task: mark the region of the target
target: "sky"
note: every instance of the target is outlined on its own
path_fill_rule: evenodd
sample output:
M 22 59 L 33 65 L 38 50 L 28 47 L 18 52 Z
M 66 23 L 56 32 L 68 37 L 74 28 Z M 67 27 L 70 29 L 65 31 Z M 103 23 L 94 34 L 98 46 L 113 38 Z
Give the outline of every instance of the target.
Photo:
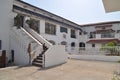
M 57 15 L 67 19 L 78 24 L 83 24 L 96 23 L 100 22 L 115 21 L 120 21 L 120 11 L 109 13 L 105 13 L 104 7 L 102 1 L 103 0 L 22 0 L 28 3 L 43 9 Z

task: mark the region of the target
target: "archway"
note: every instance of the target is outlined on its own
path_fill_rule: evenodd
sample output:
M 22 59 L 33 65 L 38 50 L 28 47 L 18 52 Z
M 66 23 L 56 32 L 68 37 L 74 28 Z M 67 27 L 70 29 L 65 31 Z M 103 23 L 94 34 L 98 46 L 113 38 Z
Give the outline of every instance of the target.
M 71 47 L 75 47 L 75 42 L 72 42 L 71 45 Z
M 62 41 L 61 44 L 62 45 L 67 45 L 67 42 L 66 41 Z
M 85 43 L 84 42 L 80 42 L 79 45 L 79 49 L 81 50 L 85 50 Z

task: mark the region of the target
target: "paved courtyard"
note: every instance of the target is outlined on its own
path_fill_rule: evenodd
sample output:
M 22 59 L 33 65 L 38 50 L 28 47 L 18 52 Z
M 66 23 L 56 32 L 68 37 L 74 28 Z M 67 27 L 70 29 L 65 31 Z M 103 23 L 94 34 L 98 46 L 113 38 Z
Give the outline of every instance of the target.
M 0 80 L 111 80 L 111 79 L 115 70 L 116 72 L 119 68 L 119 63 L 107 62 L 91 61 L 72 60 L 68 60 L 68 62 L 59 66 L 58 66 L 51 68 L 43 70 L 38 67 L 31 66 L 21 67 L 9 67 L 11 68 L 0 69 Z

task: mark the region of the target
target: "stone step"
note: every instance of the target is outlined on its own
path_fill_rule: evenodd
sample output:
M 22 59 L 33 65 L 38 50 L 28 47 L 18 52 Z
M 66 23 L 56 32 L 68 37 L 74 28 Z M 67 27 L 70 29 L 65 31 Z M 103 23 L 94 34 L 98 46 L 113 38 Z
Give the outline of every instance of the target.
M 33 62 L 32 65 L 39 67 L 43 67 L 44 66 L 40 63 Z
M 42 60 L 43 58 L 38 56 L 36 59 Z
M 38 59 L 36 59 L 32 62 L 41 63 L 43 63 L 43 61 Z

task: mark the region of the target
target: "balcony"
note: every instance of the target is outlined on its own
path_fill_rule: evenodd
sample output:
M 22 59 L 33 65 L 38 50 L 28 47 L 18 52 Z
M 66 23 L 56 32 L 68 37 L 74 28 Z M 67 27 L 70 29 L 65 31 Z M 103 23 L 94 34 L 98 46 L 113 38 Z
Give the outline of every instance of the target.
M 108 33 L 104 34 L 101 34 L 101 38 L 115 38 L 115 34 L 111 33 L 107 34 Z
M 113 38 L 117 38 L 116 35 L 118 34 L 112 33 L 105 33 L 103 34 L 98 34 L 90 35 L 89 34 L 88 39 L 105 39 L 105 38 L 109 39 Z

